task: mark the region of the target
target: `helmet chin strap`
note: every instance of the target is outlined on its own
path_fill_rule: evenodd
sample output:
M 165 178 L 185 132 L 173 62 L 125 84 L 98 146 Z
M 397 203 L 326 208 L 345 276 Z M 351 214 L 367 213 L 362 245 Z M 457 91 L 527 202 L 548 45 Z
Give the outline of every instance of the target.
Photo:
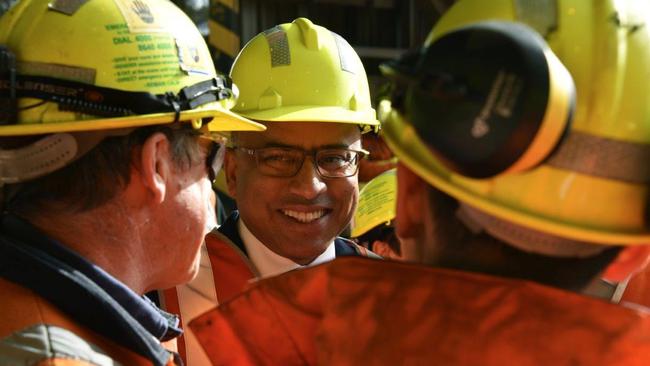
M 48 135 L 29 145 L 15 149 L 0 149 L 0 186 L 7 184 L 19 183 L 46 175 L 64 167 L 78 159 L 100 143 L 105 138 L 111 136 L 122 136 L 130 133 L 133 128 L 123 129 L 68 133 L 60 133 Z

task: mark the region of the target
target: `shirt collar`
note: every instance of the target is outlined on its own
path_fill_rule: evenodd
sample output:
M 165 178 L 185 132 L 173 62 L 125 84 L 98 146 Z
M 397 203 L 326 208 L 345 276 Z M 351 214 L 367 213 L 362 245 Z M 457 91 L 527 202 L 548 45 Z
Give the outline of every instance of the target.
M 249 259 L 258 270 L 262 278 L 273 276 L 296 269 L 308 267 L 320 264 L 335 259 L 335 251 L 334 240 L 329 244 L 323 253 L 315 259 L 310 264 L 303 266 L 277 254 L 271 250 L 253 235 L 247 227 L 241 216 L 238 221 L 238 229 L 240 236 L 248 254 Z

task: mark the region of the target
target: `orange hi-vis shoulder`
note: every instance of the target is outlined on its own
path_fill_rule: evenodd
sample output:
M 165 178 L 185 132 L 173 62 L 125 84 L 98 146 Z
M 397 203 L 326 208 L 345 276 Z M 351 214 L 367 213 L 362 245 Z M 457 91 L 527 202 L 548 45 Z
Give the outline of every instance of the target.
M 45 235 L 27 221 L 6 212 L 0 219 L 0 365 L 147 365 L 166 366 L 173 365 L 178 358 L 169 347 L 179 332 L 176 317 L 161 311 L 148 301 L 93 263 Z
M 650 265 L 647 265 L 644 270 L 632 276 L 627 285 L 620 301 L 623 302 L 638 304 L 648 307 L 650 307 Z
M 0 303 L 0 313 L 5 315 L 0 322 L 0 365 L 12 365 L 19 360 L 26 364 L 32 365 L 65 366 L 112 365 L 113 361 L 123 365 L 152 365 L 151 361 L 79 324 L 36 293 L 19 285 L 0 278 L 0 294 L 4 294 Z M 171 352 L 167 366 L 175 365 Z M 30 339 L 28 344 L 20 341 Z
M 161 292 L 162 305 L 165 310 L 178 315 L 185 330 L 184 335 L 178 338 L 178 350 L 181 357 L 187 364 L 202 365 L 210 365 L 203 353 L 190 330 L 186 326 L 188 322 L 203 312 L 240 293 L 246 288 L 251 281 L 258 277 L 257 270 L 240 248 L 225 235 L 217 230 L 213 230 L 205 237 L 205 245 L 202 249 L 201 265 L 198 276 L 189 284 L 166 290 Z
M 456 271 L 424 267 L 405 263 L 354 258 L 341 258 L 323 265 L 259 281 L 251 289 L 194 320 L 190 325 L 214 365 L 346 365 L 361 364 L 514 365 L 647 365 L 650 358 L 650 309 L 642 307 L 633 309 L 530 282 Z

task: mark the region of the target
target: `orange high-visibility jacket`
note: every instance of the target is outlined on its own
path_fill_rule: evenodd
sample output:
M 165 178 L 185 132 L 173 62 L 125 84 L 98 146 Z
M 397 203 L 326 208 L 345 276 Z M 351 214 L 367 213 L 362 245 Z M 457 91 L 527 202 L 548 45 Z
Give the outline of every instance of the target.
M 622 296 L 621 302 L 627 302 L 644 305 L 650 307 L 650 266 L 647 266 L 644 270 L 636 274 L 630 279 Z
M 167 366 L 176 365 L 177 356 L 163 347 L 160 340 L 170 341 L 181 332 L 175 325 L 177 319 L 170 314 L 163 313 L 86 260 L 40 233 L 28 223 L 12 215 L 2 215 L 0 219 L 0 365 L 60 365 L 64 366 L 115 365 L 144 365 Z
M 201 267 L 196 279 L 189 284 L 166 290 L 162 292 L 161 301 L 162 307 L 167 311 L 179 314 L 184 328 L 192 319 L 220 303 L 228 300 L 239 294 L 253 282 L 260 277 L 259 272 L 255 266 L 249 259 L 237 228 L 238 212 L 234 211 L 220 227 L 207 235 L 205 239 L 205 245 L 202 249 Z M 207 358 L 189 330 L 186 329 L 184 335 L 178 339 L 178 349 L 183 359 L 192 366 L 201 365 L 209 365 Z M 377 256 L 363 247 L 343 238 L 336 238 L 335 243 L 336 256 Z
M 323 265 L 262 280 L 239 296 L 194 320 L 190 325 L 214 365 L 520 365 L 648 365 L 650 360 L 650 314 L 647 308 L 632 309 L 530 282 L 456 271 L 430 268 L 405 263 L 357 258 L 342 258 Z
M 0 293 L 2 297 L 0 304 L 0 359 L 0 365 L 86 366 L 97 365 L 113 365 L 113 361 L 123 365 L 153 365 L 152 361 L 122 346 L 111 340 L 92 331 L 62 312 L 56 307 L 35 293 L 23 287 L 0 278 Z M 169 352 L 167 366 L 175 365 L 173 355 Z M 91 314 L 93 309 L 86 309 Z

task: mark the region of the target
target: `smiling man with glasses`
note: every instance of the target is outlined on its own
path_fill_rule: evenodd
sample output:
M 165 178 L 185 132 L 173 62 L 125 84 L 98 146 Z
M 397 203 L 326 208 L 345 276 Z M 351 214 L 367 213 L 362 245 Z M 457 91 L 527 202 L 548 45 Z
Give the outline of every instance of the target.
M 302 17 L 289 24 L 282 24 L 259 34 L 246 45 L 236 60 L 230 73 L 240 88 L 241 98 L 233 110 L 265 125 L 268 131 L 258 135 L 244 132 L 232 134 L 225 162 L 225 171 L 229 190 L 239 207 L 214 235 L 221 243 L 220 248 L 232 248 L 244 254 L 244 263 L 251 277 L 267 277 L 303 266 L 319 264 L 339 256 L 366 254 L 363 249 L 337 236 L 347 227 L 356 208 L 358 197 L 358 164 L 369 153 L 361 148 L 361 134 L 377 125 L 376 114 L 370 103 L 369 91 L 364 68 L 356 53 L 342 37 Z M 219 301 L 232 295 L 223 293 Z
M 341 256 L 375 255 L 339 236 L 349 224 L 357 205 L 359 163 L 369 153 L 361 147 L 361 134 L 378 126 L 375 111 L 371 105 L 366 74 L 359 57 L 345 40 L 336 34 L 301 17 L 290 24 L 282 24 L 257 35 L 242 50 L 231 69 L 231 76 L 240 90 L 238 102 L 232 111 L 266 125 L 267 131 L 258 134 L 243 132 L 231 133 L 224 166 L 230 194 L 235 198 L 238 209 L 221 226 L 206 236 L 206 250 L 201 270 L 190 291 L 167 292 L 164 297 L 168 310 L 181 313 L 184 325 L 200 314 L 240 293 L 252 279 L 268 277 L 306 266 L 313 266 Z M 210 364 L 191 331 L 187 331 L 181 347 L 190 365 L 206 365 Z
M 367 154 L 361 148 L 360 131 L 357 125 L 345 123 L 295 121 L 297 122 L 264 122 L 268 130 L 259 136 L 246 133 L 233 134 L 233 146 L 228 153 L 226 160 L 226 172 L 230 190 L 236 198 L 239 210 L 224 225 L 221 230 L 235 245 L 240 240 L 254 267 L 262 277 L 278 274 L 303 265 L 312 265 L 333 259 L 336 255 L 357 254 L 360 250 L 350 243 L 341 239 L 335 240 L 348 224 L 356 208 L 358 193 L 357 174 L 360 160 Z

